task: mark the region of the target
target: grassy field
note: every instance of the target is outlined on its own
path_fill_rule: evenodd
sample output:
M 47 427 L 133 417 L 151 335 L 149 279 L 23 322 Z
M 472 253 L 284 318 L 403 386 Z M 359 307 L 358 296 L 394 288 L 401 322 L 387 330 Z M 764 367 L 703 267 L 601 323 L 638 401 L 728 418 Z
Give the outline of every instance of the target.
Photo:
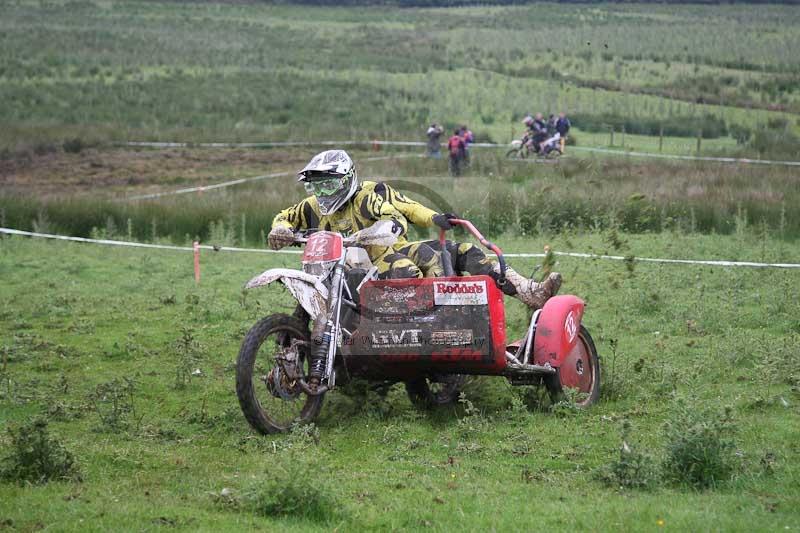
M 362 138 L 420 138 L 429 122 L 469 123 L 480 139 L 506 142 L 519 133 L 524 112 L 564 110 L 575 117 L 576 138 L 585 144 L 606 141 L 606 120 L 659 121 L 669 129 L 692 124 L 685 143 L 693 151 L 692 139 L 710 116 L 721 122 L 724 141 L 707 144 L 708 152 L 732 150 L 725 129 L 735 125 L 756 130 L 771 121 L 782 136 L 798 130 L 798 11 L 792 6 L 736 6 L 580 5 L 536 4 L 527 6 L 444 9 L 330 8 L 266 5 L 261 3 L 91 2 L 19 0 L 6 2 L 0 28 L 0 98 L 8 104 L 0 108 L 0 144 L 11 154 L 78 137 L 86 143 L 128 139 L 235 140 Z M 775 142 L 754 148 L 733 147 L 753 153 L 774 148 Z M 653 144 L 628 137 L 629 147 L 640 149 Z M 668 141 L 663 149 L 685 153 L 685 148 Z M 786 153 L 798 154 L 794 136 Z
M 108 248 L 17 239 L 0 239 L 2 371 L 0 375 L 0 425 L 14 429 L 40 415 L 50 420 L 49 431 L 75 456 L 83 482 L 52 482 L 43 486 L 0 483 L 0 523 L 21 530 L 200 529 L 360 530 L 364 529 L 519 530 L 534 528 L 561 530 L 797 530 L 800 495 L 797 457 L 800 420 L 797 368 L 800 302 L 795 271 L 634 264 L 562 258 L 556 267 L 566 276 L 563 292 L 579 294 L 589 302 L 585 323 L 595 336 L 602 357 L 604 386 L 600 404 L 584 412 L 549 405 L 536 392 L 511 389 L 498 378 L 482 378 L 467 385 L 468 404 L 425 413 L 414 410 L 397 385 L 385 401 L 355 392 L 330 394 L 314 429 L 285 436 L 263 437 L 252 434 L 240 413 L 233 389 L 234 361 L 242 335 L 260 316 L 290 309 L 283 291 L 267 290 L 241 296 L 242 283 L 268 266 L 295 266 L 296 256 L 203 254 L 203 282 L 193 285 L 190 253 Z M 668 233 L 651 237 L 599 232 L 500 242 L 508 251 L 539 250 L 547 242 L 557 250 L 591 250 L 645 256 L 759 259 L 765 248 L 772 259 L 783 244 L 748 234 L 713 238 Z M 665 423 L 677 416 L 682 401 L 701 414 L 731 409 L 724 436 L 731 470 L 708 491 L 670 482 L 660 467 L 670 443 Z M 251 503 L 276 497 L 275 485 L 299 492 L 300 511 L 273 517 Z M 609 467 L 619 463 L 623 440 L 652 467 L 626 470 L 628 477 L 604 483 Z M 511 300 L 508 322 L 512 336 L 524 331 L 524 312 Z M 623 480 L 647 482 L 648 488 L 624 488 Z M 513 260 L 521 271 L 533 268 L 533 260 Z M 4 456 L 11 448 L 9 435 L 4 433 L 1 448 Z M 315 488 L 291 476 L 313 476 Z M 782 257 L 800 261 L 795 247 Z
M 445 161 L 416 157 L 416 150 L 353 148 L 360 178 L 388 181 L 434 209 L 461 213 L 509 252 L 574 251 L 625 256 L 625 262 L 559 257 L 565 292 L 587 300 L 586 322 L 600 350 L 603 378 L 601 401 L 586 412 L 551 402 L 538 390 L 512 388 L 499 378 L 473 379 L 459 404 L 424 413 L 412 407 L 399 384 L 383 399 L 358 384 L 328 395 L 318 423 L 275 438 L 255 435 L 244 421 L 234 391 L 234 363 L 242 337 L 257 319 L 293 308 L 280 288 L 241 293 L 244 282 L 269 267 L 298 267 L 297 255 L 202 253 L 202 284 L 194 285 L 191 254 L 0 237 L 0 529 L 32 530 L 411 530 L 800 531 L 800 372 L 800 273 L 793 270 L 650 264 L 635 258 L 654 257 L 800 263 L 800 182 L 793 167 L 616 158 L 572 150 L 556 164 L 510 161 L 501 149 L 475 149 L 465 177 L 449 178 Z M 412 9 L 388 7 L 318 8 L 248 2 L 10 0 L 2 3 L 0 37 L 0 227 L 147 242 L 261 246 L 276 211 L 304 195 L 293 175 L 318 148 L 141 150 L 109 143 L 130 140 L 239 141 L 349 139 L 420 139 L 429 121 L 470 125 L 480 140 L 504 143 L 520 135 L 523 112 L 567 110 L 578 146 L 611 146 L 637 151 L 659 150 L 653 127 L 664 127 L 663 153 L 693 154 L 702 128 L 701 153 L 800 159 L 800 11 L 795 7 L 604 4 Z M 137 195 L 283 172 L 282 176 L 211 191 L 135 201 Z M 528 318 L 520 303 L 507 301 L 509 337 L 521 336 Z M 26 475 L 35 464 L 57 477 L 44 485 Z M 513 267 L 531 273 L 537 260 L 514 258 Z

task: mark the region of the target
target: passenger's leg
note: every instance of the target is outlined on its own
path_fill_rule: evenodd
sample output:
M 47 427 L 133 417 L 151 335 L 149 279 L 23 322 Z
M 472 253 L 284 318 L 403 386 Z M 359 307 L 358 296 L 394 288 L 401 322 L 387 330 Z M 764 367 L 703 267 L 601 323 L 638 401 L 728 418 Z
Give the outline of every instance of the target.
M 547 300 L 558 292 L 561 284 L 561 274 L 552 272 L 541 284 L 519 274 L 513 269 L 507 266 L 505 274 L 505 283 L 500 284 L 500 271 L 499 264 L 487 257 L 481 249 L 471 243 L 457 243 L 450 241 L 446 241 L 447 249 L 451 256 L 455 272 L 466 272 L 472 275 L 487 275 L 493 278 L 503 292 L 518 299 L 533 309 L 541 308 Z M 425 241 L 425 244 L 438 251 L 442 248 L 438 241 Z
M 373 263 L 377 269 L 379 279 L 423 278 L 423 274 L 419 267 L 407 256 L 399 253 L 390 248 L 387 252 L 377 258 Z
M 420 269 L 425 277 L 438 277 L 443 275 L 440 254 L 424 242 L 411 242 L 395 249 L 395 251 L 410 258 Z

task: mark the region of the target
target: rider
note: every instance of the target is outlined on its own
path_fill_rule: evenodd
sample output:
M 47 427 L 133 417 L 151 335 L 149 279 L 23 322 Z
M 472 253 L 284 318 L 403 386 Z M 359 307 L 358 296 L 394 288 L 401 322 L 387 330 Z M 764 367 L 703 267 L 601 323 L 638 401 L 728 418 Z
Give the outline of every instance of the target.
M 555 116 L 551 114 L 547 122 L 546 127 L 546 134 L 547 132 L 546 139 L 539 143 L 539 152 L 544 155 L 546 147 L 556 142 L 561 138 L 561 134 L 558 128 L 558 124 L 557 120 Z
M 541 112 L 535 114 L 535 118 L 530 128 L 532 135 L 532 142 L 538 147 L 539 144 L 547 138 L 547 125 L 544 120 Z
M 373 182 L 359 183 L 353 161 L 344 150 L 329 150 L 317 154 L 298 174 L 298 181 L 303 182 L 307 191 L 312 194 L 300 202 L 279 212 L 274 219 L 268 238 L 269 247 L 276 250 L 293 243 L 295 230 L 318 229 L 348 234 L 365 228 L 380 220 L 392 221 L 399 236 L 395 245 L 391 247 L 369 246 L 365 248 L 381 278 L 392 278 L 423 277 L 429 270 L 435 276 L 438 272 L 439 258 L 432 249 L 419 243 L 409 243 L 405 238 L 408 222 L 406 217 L 391 203 L 385 201 L 376 191 L 381 184 Z
M 547 138 L 547 126 L 541 113 L 536 113 L 535 117 L 527 113 L 522 122 L 527 128 L 523 141 L 536 151 L 539 147 L 539 143 Z
M 408 242 L 405 238 L 408 222 L 424 227 L 453 228 L 449 220 L 457 217 L 451 214 L 441 214 L 427 208 L 384 183 L 368 181 L 358 182 L 354 164 L 347 153 L 342 150 L 330 150 L 316 155 L 297 176 L 315 194 L 282 211 L 275 217 L 268 240 L 271 248 L 278 249 L 292 243 L 295 230 L 314 228 L 343 232 L 358 231 L 379 220 L 392 220 L 402 233 L 398 241 L 392 248 L 367 247 L 367 251 L 382 278 L 437 276 L 442 275 L 438 252 L 433 250 L 441 250 L 438 241 Z M 540 308 L 560 288 L 561 276 L 554 272 L 541 284 L 519 274 L 511 268 L 506 268 L 505 282 L 500 285 L 504 293 L 517 298 L 532 308 Z M 452 254 L 454 270 L 475 275 L 488 275 L 498 282 L 502 281 L 498 265 L 486 257 L 478 247 L 468 243 L 458 243 L 447 241 L 447 250 Z

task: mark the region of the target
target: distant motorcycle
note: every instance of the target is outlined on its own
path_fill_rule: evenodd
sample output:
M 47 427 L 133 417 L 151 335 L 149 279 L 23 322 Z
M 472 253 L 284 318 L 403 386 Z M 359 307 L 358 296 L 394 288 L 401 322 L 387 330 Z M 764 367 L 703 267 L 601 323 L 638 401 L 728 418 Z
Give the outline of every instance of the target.
M 536 142 L 529 133 L 527 133 L 520 139 L 513 140 L 510 145 L 512 147 L 506 152 L 506 157 L 512 159 L 525 159 L 530 156 L 536 156 L 548 158 L 557 158 L 563 154 L 560 139 L 553 139 L 542 148 L 540 142 Z
M 598 355 L 591 336 L 581 323 L 585 302 L 572 295 L 555 296 L 533 314 L 523 338 L 507 344 L 504 295 L 490 276 L 456 276 L 449 253 L 441 254 L 445 277 L 380 280 L 363 246 L 391 246 L 397 239 L 391 222 L 379 222 L 348 237 L 327 230 L 295 235 L 295 243 L 305 243 L 301 270 L 282 268 L 268 270 L 246 283 L 247 290 L 281 281 L 299 304 L 294 314 L 272 314 L 257 322 L 243 339 L 236 366 L 236 391 L 243 414 L 252 427 L 262 433 L 287 432 L 296 421 L 309 422 L 319 415 L 325 394 L 352 377 L 362 377 L 380 386 L 404 381 L 410 400 L 419 405 L 437 405 L 457 400 L 465 374 L 504 376 L 513 385 L 544 385 L 553 397 L 560 399 L 565 388 L 577 390 L 569 398 L 580 406 L 590 406 L 599 396 L 600 372 Z M 468 221 L 455 219 L 449 222 L 464 227 L 497 255 L 502 274 L 506 271 L 502 250 L 485 239 Z M 440 232 L 440 242 L 445 250 L 445 231 Z

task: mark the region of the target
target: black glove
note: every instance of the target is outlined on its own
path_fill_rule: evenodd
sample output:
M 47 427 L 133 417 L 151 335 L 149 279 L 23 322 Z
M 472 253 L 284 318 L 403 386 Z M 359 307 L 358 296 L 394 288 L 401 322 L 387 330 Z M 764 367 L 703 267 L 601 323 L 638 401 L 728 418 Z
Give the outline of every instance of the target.
M 444 213 L 440 214 L 437 214 L 432 217 L 433 223 L 440 228 L 444 230 L 451 230 L 454 226 L 450 222 L 451 219 L 456 219 L 460 218 L 455 214 L 451 213 Z

